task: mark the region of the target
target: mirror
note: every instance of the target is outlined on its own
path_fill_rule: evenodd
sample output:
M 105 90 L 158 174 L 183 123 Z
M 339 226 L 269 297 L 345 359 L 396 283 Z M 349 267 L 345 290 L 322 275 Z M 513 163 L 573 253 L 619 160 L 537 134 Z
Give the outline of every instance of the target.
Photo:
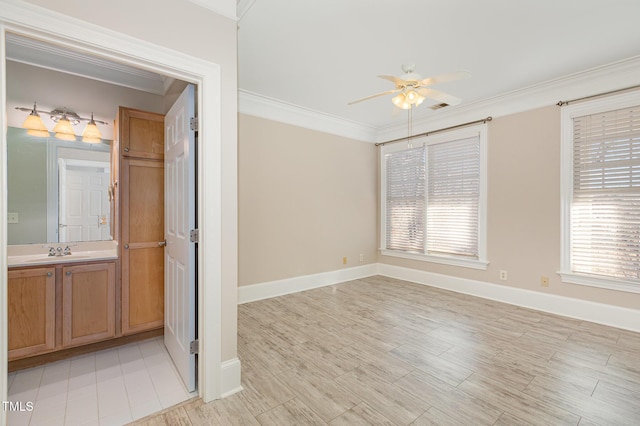
M 38 138 L 27 135 L 26 130 L 21 128 L 7 127 L 8 150 L 7 154 L 8 208 L 8 245 L 110 240 L 109 194 L 110 176 L 110 141 L 97 144 L 59 140 L 55 138 Z

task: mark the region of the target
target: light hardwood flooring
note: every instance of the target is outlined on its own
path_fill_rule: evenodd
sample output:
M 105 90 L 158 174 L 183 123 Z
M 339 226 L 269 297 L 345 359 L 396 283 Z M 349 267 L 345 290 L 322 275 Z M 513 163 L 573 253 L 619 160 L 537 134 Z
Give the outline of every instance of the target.
M 141 421 L 144 425 L 234 425 L 299 425 L 303 424 L 358 425 L 636 425 L 640 424 L 640 334 L 378 276 L 238 306 L 238 353 L 242 363 L 242 391 L 228 398 L 206 404 L 197 399 Z

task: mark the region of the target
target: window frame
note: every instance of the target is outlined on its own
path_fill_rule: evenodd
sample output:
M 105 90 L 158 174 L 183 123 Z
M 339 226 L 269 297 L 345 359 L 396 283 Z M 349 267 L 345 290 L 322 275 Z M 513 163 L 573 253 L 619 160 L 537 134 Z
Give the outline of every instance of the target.
M 640 90 L 596 99 L 562 107 L 561 116 L 561 172 L 560 176 L 561 188 L 561 255 L 559 276 L 560 274 L 561 282 L 635 293 L 640 293 L 640 282 L 591 274 L 572 272 L 571 243 L 571 219 L 573 196 L 573 180 L 574 176 L 573 163 L 574 148 L 573 143 L 573 118 L 607 112 L 631 107 L 640 106 Z
M 380 243 L 379 251 L 382 255 L 468 268 L 486 270 L 489 263 L 487 259 L 487 135 L 487 124 L 481 124 L 440 133 L 411 140 L 413 147 L 424 146 L 455 141 L 475 137 L 479 137 L 479 159 L 480 165 L 479 188 L 480 193 L 478 203 L 478 259 L 472 259 L 462 256 L 439 254 L 429 254 L 386 249 L 386 225 L 387 219 L 386 215 L 387 187 L 386 179 L 387 173 L 385 154 L 408 149 L 407 143 L 396 143 L 382 146 L 380 153 Z M 425 231 L 425 242 L 429 232 Z

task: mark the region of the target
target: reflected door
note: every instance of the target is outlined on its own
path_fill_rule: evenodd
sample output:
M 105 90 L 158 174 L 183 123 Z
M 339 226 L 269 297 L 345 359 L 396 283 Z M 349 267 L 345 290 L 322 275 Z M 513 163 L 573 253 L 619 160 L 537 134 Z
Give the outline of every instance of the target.
M 59 196 L 59 242 L 90 241 L 106 240 L 110 239 L 109 227 L 110 223 L 109 219 L 110 207 L 108 199 L 109 177 L 109 163 L 84 164 L 66 160 L 60 160 L 59 170 L 60 176 L 59 183 L 60 187 Z

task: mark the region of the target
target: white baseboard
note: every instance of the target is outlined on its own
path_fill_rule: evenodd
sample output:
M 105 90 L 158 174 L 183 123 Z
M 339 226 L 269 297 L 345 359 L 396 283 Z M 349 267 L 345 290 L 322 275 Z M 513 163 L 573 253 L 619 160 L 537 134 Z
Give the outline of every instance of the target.
M 238 303 L 241 304 L 298 292 L 348 281 L 363 278 L 377 274 L 378 267 L 377 263 L 309 275 L 262 283 L 238 287 Z
M 322 273 L 239 287 L 239 300 L 240 304 L 303 291 L 379 274 L 385 276 L 466 294 L 559 315 L 633 331 L 640 332 L 640 310 L 632 309 L 518 288 L 511 287 L 457 277 L 379 263 L 365 265 Z
M 221 398 L 224 398 L 243 390 L 241 383 L 241 363 L 238 357 L 230 360 L 223 362 L 221 366 Z
M 534 291 L 510 287 L 479 281 L 428 272 L 385 264 L 378 264 L 378 271 L 380 275 L 453 291 L 533 309 L 554 314 L 606 325 L 633 331 L 640 332 L 640 310 L 632 309 Z

